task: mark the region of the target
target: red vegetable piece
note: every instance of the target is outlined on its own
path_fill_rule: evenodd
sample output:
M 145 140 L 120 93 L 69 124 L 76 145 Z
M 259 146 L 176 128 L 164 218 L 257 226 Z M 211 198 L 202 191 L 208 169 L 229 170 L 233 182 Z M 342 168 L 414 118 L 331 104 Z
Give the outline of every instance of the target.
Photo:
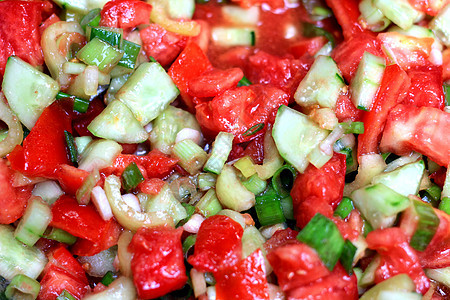
M 256 299 L 265 300 L 270 300 L 264 265 L 264 258 L 260 249 L 258 249 L 249 256 L 239 262 L 235 265 L 228 268 L 222 269 L 216 273 L 215 277 L 217 282 L 216 287 L 216 300 L 230 300 L 234 299 L 239 300 L 252 300 Z
M 143 48 L 145 51 L 147 56 L 150 57 L 150 56 L 157 60 L 161 65 L 165 67 L 170 65 L 177 57 L 184 48 L 187 42 L 187 38 L 182 36 L 175 33 L 170 32 L 166 30 L 158 24 L 152 24 L 147 27 L 139 31 L 143 44 Z
M 283 246 L 277 248 L 268 253 L 267 258 L 277 277 L 279 284 L 283 291 L 285 291 L 300 287 L 310 283 L 331 273 L 323 263 L 315 250 L 303 243 L 296 243 Z
M 75 199 L 69 196 L 63 195 L 52 205 L 52 219 L 50 226 L 62 229 L 70 233 L 75 236 L 89 240 L 95 243 L 100 239 L 107 225 L 107 222 L 103 220 L 92 205 L 84 206 L 79 205 Z
M 20 187 L 13 188 L 12 183 L 12 179 L 13 173 L 11 169 L 7 166 L 5 159 L 0 158 L 0 189 L 1 193 L 0 198 L 0 204 L 1 208 L 0 213 L 0 224 L 9 224 L 14 222 L 20 218 L 23 214 L 28 201 L 31 195 L 32 186 Z
M 449 3 L 448 1 L 444 1 L 424 0 L 408 0 L 411 5 L 417 10 L 421 11 L 431 16 L 436 16 L 438 13 L 445 5 Z
M 378 153 L 378 146 L 389 112 L 399 103 L 403 100 L 410 85 L 410 80 L 405 71 L 404 71 L 397 65 L 388 65 L 385 70 L 380 87 L 374 100 L 371 111 L 365 113 L 363 120 L 365 129 L 364 133 L 358 136 L 358 157 L 365 154 Z
M 113 219 L 110 219 L 107 223 L 100 237 L 97 241 L 93 242 L 89 240 L 85 239 L 79 238 L 76 242 L 71 248 L 72 254 L 80 256 L 92 256 L 101 252 L 117 244 L 122 227 Z
M 342 264 L 338 263 L 331 274 L 321 278 L 309 284 L 291 290 L 286 293 L 287 299 L 305 300 L 312 299 L 322 299 L 345 300 L 357 300 L 358 298 L 357 280 L 355 275 L 349 276 L 341 265 Z
M 380 265 L 375 272 L 375 282 L 378 283 L 398 274 L 404 273 L 408 274 L 415 283 L 417 292 L 423 294 L 429 289 L 430 283 L 421 266 L 415 250 L 411 248 L 407 239 L 407 238 L 401 229 L 397 227 L 391 227 L 393 228 L 379 229 L 371 232 L 367 235 L 366 240 L 369 248 L 377 251 L 381 256 L 381 261 Z
M 135 27 L 139 25 L 146 24 L 150 23 L 150 15 L 152 8 L 152 6 L 144 1 L 134 0 L 113 0 L 106 3 L 103 8 L 101 12 L 101 17 L 100 26 L 113 27 L 127 29 Z
M 47 1 L 26 1 L 6 0 L 0 2 L 0 81 L 4 73 L 6 63 L 9 56 L 15 55 L 34 66 L 41 66 L 44 62 L 43 54 L 40 44 L 40 39 L 39 26 L 43 19 L 43 14 L 50 12 L 52 8 L 52 4 Z
M 425 155 L 437 163 L 442 166 L 448 166 L 450 163 L 450 136 L 447 129 L 450 128 L 450 114 L 435 108 L 429 107 L 423 107 L 419 108 L 411 106 L 399 105 L 389 114 L 389 116 L 380 146 L 381 150 L 392 152 L 398 155 L 403 155 L 407 154 L 411 151 L 416 151 Z
M 443 61 L 442 68 L 443 68 L 442 72 L 443 80 L 446 81 L 450 79 L 450 48 L 446 48 L 442 53 L 443 57 Z
M 231 267 L 237 263 L 241 257 L 241 240 L 243 233 L 242 226 L 227 216 L 220 215 L 216 215 L 208 218 L 202 223 L 198 232 L 193 255 L 188 258 L 188 262 L 196 268 L 197 270 L 207 272 L 216 272 L 221 268 Z
M 73 130 L 81 136 L 90 136 L 94 137 L 91 132 L 86 128 L 92 121 L 95 118 L 102 112 L 105 107 L 103 102 L 100 98 L 96 98 L 90 102 L 89 107 L 86 113 L 78 113 L 72 109 L 73 105 L 71 105 L 69 111 L 71 111 L 73 122 L 72 121 Z
M 61 21 L 61 19 L 55 14 L 53 14 L 45 20 L 39 27 L 39 32 L 41 36 L 43 32 L 46 28 L 55 23 Z
M 65 192 L 71 195 L 76 195 L 77 190 L 81 187 L 84 181 L 89 174 L 90 173 L 86 171 L 66 164 L 60 164 L 55 172 L 55 176 L 62 188 Z
M 289 95 L 277 88 L 269 86 L 257 85 L 251 85 L 228 90 L 216 97 L 210 102 L 200 104 L 196 106 L 196 116 L 201 126 L 210 132 L 217 134 L 218 132 L 223 131 L 232 133 L 236 136 L 234 141 L 238 143 L 254 139 L 256 135 L 243 135 L 252 127 L 260 124 L 264 124 L 266 129 L 268 123 L 273 123 L 279 106 L 288 104 L 289 99 Z M 259 132 L 265 132 L 265 129 Z
M 329 41 L 323 36 L 316 36 L 318 37 L 307 38 L 299 41 L 294 44 L 290 47 L 289 52 L 296 58 L 300 58 L 306 55 L 313 56 Z
M 158 195 L 163 187 L 166 183 L 166 182 L 161 179 L 157 178 L 151 178 L 144 181 L 138 185 L 138 188 L 140 192 L 145 193 L 151 195 Z
M 442 87 L 443 83 L 441 67 L 432 65 L 428 66 L 421 66 L 412 68 L 406 72 L 411 79 L 411 84 L 407 96 L 403 102 L 405 104 L 411 104 L 419 107 L 423 106 L 434 107 L 439 109 L 443 109 L 445 105 L 445 98 Z
M 175 229 L 163 227 L 150 228 L 146 227 L 141 227 L 133 237 L 128 249 L 134 254 L 131 263 L 134 281 L 139 297 L 145 299 L 153 299 L 179 289 L 183 287 L 187 281 L 181 242 L 182 228 Z
M 322 168 L 318 169 L 312 165 L 309 165 L 303 174 L 299 174 L 296 178 L 291 193 L 293 199 L 294 213 L 297 223 L 300 228 L 304 227 L 318 211 L 328 217 L 331 217 L 334 209 L 342 198 L 343 194 L 343 189 L 345 184 L 346 162 L 346 155 L 335 153 L 333 156 Z
M 339 122 L 344 122 L 348 121 L 357 122 L 362 120 L 363 112 L 362 110 L 356 108 L 352 101 L 350 99 L 348 94 L 341 94 L 338 99 L 336 103 L 335 113 L 337 118 L 338 118 Z
M 8 156 L 12 169 L 19 171 L 28 176 L 39 176 L 52 178 L 59 165 L 64 164 L 70 164 L 66 145 L 64 131 L 66 130 L 71 132 L 71 120 L 69 116 L 57 101 L 45 109 L 28 135 L 23 142 L 23 147 L 18 146 Z
M 344 1 L 336 0 L 326 0 L 327 5 L 331 8 L 339 24 L 342 28 L 343 34 L 345 39 L 349 39 L 355 36 L 357 36 L 366 31 L 360 24 L 359 19 L 360 14 L 358 4 L 359 6 L 359 0 L 348 0 Z
M 241 69 L 237 68 L 232 68 L 225 70 L 215 69 L 207 71 L 199 76 L 192 79 L 189 83 L 189 95 L 197 97 L 212 97 L 216 96 L 220 94 L 226 90 L 237 86 L 237 85 L 244 75 Z
M 279 230 L 274 233 L 271 238 L 264 243 L 264 248 L 265 248 L 267 252 L 269 252 L 279 247 L 284 246 L 290 244 L 295 244 L 300 243 L 296 238 L 298 234 L 298 232 L 289 228 L 283 230 Z

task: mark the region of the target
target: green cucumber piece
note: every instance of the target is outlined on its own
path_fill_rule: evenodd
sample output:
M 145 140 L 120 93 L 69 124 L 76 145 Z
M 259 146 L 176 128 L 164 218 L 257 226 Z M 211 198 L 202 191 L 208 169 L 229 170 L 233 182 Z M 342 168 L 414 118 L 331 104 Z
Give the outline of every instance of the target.
M 259 19 L 260 11 L 259 13 L 260 8 L 257 6 L 253 6 L 247 9 L 232 5 L 223 5 L 222 8 L 222 15 L 225 20 L 235 25 L 252 25 L 257 26 Z
M 429 204 L 413 198 L 411 208 L 418 221 L 417 226 L 413 235 L 410 241 L 410 245 L 415 249 L 419 251 L 424 251 L 434 236 L 438 228 L 440 221 L 439 217 L 436 214 L 433 207 Z
M 212 149 L 210 155 L 203 168 L 205 171 L 210 172 L 216 174 L 220 173 L 232 149 L 232 143 L 234 138 L 233 134 L 225 132 L 219 132 L 212 146 Z
M 388 27 L 391 23 L 391 21 L 385 17 L 383 13 L 378 8 L 374 6 L 372 0 L 362 0 L 359 5 L 359 9 L 361 13 L 361 16 L 367 24 L 370 30 L 377 32 L 382 31 Z
M 282 104 L 278 110 L 272 132 L 275 143 L 281 156 L 301 173 L 305 170 L 309 163 L 308 160 L 308 155 L 314 148 L 318 146 L 321 141 L 328 135 L 328 131 L 321 128 L 307 116 Z
M 97 37 L 99 39 L 105 42 L 106 42 L 112 46 L 117 46 L 120 50 L 122 45 L 123 39 L 123 29 L 119 28 L 103 27 L 92 27 L 88 26 L 86 31 L 86 35 L 88 40 L 90 41 Z
M 251 28 L 243 27 L 213 27 L 211 31 L 212 41 L 217 45 L 226 47 L 239 46 L 255 46 L 255 37 L 256 39 L 255 29 Z
M 116 157 L 122 152 L 122 146 L 115 141 L 109 140 L 99 139 L 101 140 L 96 140 L 90 143 L 83 152 L 79 161 L 79 169 L 85 170 L 90 172 L 96 169 L 98 170 L 107 167 L 111 165 Z
M 108 104 L 112 102 L 115 98 L 115 95 L 118 91 L 123 86 L 130 76 L 130 74 L 126 74 L 124 75 L 112 78 L 108 89 L 104 99 L 105 103 Z
M 14 238 L 14 227 L 7 225 L 0 225 L 0 276 L 1 276 L 8 280 L 12 280 L 16 275 L 21 274 L 25 275 L 31 278 L 36 279 L 42 271 L 48 261 L 46 257 L 41 251 L 34 247 L 30 247 L 25 245 Z
M 345 85 L 343 78 L 334 60 L 329 56 L 321 56 L 323 55 L 317 57 L 315 61 L 306 75 L 299 85 L 294 95 L 294 98 L 297 104 L 304 107 L 315 105 L 319 105 L 322 107 L 334 108 L 340 92 Z
M 387 18 L 400 27 L 405 30 L 409 29 L 422 14 L 418 11 L 406 0 L 374 0 L 373 2 L 374 6 L 378 8 Z
M 390 227 L 394 223 L 398 213 L 406 209 L 411 204 L 407 197 L 402 195 L 391 189 L 382 183 L 378 183 L 373 185 L 361 188 L 352 192 L 351 197 L 357 209 L 361 212 L 363 216 L 372 226 L 375 229 Z
M 192 19 L 195 9 L 195 1 L 193 0 L 166 0 L 166 8 L 170 18 L 175 19 Z
M 118 63 L 123 57 L 123 52 L 112 46 L 108 43 L 96 37 L 90 41 L 81 49 L 77 53 L 76 57 L 88 65 L 94 65 L 98 67 L 99 71 L 106 73 L 110 72 Z
M 359 64 L 356 72 L 350 86 L 351 96 L 352 101 L 357 108 L 367 111 L 369 111 L 375 98 L 383 76 L 386 65 L 384 58 L 376 56 L 368 52 L 364 52 L 362 59 Z
M 447 286 L 448 287 L 450 287 L 450 267 L 445 267 L 447 268 L 431 269 L 426 269 L 424 270 L 427 276 L 432 279 Z
M 97 8 L 103 8 L 104 4 L 105 4 L 110 0 L 54 0 L 55 3 L 59 6 L 64 9 L 76 11 L 76 12 L 86 14 L 91 10 Z
M 434 32 L 438 39 L 444 43 L 447 47 L 450 47 L 450 4 L 447 4 L 445 8 L 443 8 L 435 18 L 430 22 L 429 26 Z
M 24 125 L 31 130 L 44 109 L 52 103 L 60 89 L 59 84 L 49 76 L 37 70 L 32 66 L 16 56 L 12 56 L 8 58 L 5 69 L 2 85 L 2 89 L 8 101 L 10 107 Z
M 132 113 L 125 104 L 118 100 L 113 100 L 88 126 L 88 130 L 95 136 L 116 141 L 122 143 L 141 143 L 148 139 L 148 134 L 140 123 L 136 119 Z
M 377 300 L 383 298 L 379 298 L 379 294 L 384 291 L 403 292 L 409 293 L 415 291 L 415 284 L 413 280 L 409 276 L 405 274 L 399 274 L 379 283 L 363 294 L 360 300 Z M 400 299 L 402 298 L 397 298 Z
M 400 194 L 404 196 L 412 195 L 416 195 L 419 191 L 420 183 L 424 173 L 425 169 L 425 165 L 423 160 L 421 160 L 416 162 L 407 164 L 396 169 L 392 171 L 380 174 L 372 178 L 372 184 L 381 183 L 385 185 Z
M 157 63 L 142 63 L 136 70 L 122 87 L 115 95 L 116 99 L 120 99 L 123 103 L 127 105 L 141 125 L 145 125 L 156 118 L 162 112 L 175 100 L 179 93 L 178 89 L 161 65 Z

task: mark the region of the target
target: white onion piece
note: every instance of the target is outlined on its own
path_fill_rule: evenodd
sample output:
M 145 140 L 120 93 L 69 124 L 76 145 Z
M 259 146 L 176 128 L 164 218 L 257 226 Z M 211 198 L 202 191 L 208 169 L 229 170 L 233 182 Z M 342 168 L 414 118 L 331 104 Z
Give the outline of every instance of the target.
M 106 289 L 98 293 L 90 294 L 84 297 L 83 299 L 88 300 L 107 300 L 114 299 L 129 300 L 133 300 L 137 298 L 137 293 L 134 285 L 132 279 L 122 276 L 112 282 Z
M 92 189 L 91 195 L 91 199 L 94 204 L 96 207 L 99 213 L 104 220 L 108 220 L 112 218 L 113 214 L 109 203 L 104 190 L 99 186 L 97 186 Z
M 330 156 L 333 155 L 333 146 L 337 140 L 339 140 L 344 134 L 344 129 L 340 126 L 339 125 L 334 128 L 334 130 L 320 143 L 319 147 L 321 151 L 325 154 Z
M 191 233 L 196 234 L 198 231 L 200 227 L 200 226 L 205 219 L 202 215 L 198 214 L 194 214 L 183 226 L 183 229 L 188 232 Z
M 208 286 L 207 288 L 207 292 L 208 300 L 216 300 L 216 290 L 215 286 Z
M 112 247 L 92 256 L 80 256 L 77 258 L 82 265 L 86 265 L 84 267 L 86 271 L 90 276 L 97 277 L 102 277 L 109 271 L 114 272 L 115 270 L 113 263 L 117 253 L 116 247 Z
M 402 166 L 410 163 L 415 162 L 421 158 L 421 154 L 420 154 L 416 152 L 413 152 L 409 155 L 400 157 L 396 159 L 387 165 L 384 171 L 385 172 L 389 172 L 394 170 Z
M 23 139 L 23 130 L 19 119 L 15 116 L 6 103 L 4 98 L 3 93 L 0 92 L 0 120 L 4 122 L 8 127 L 8 133 L 5 139 L 0 142 L 0 158 L 5 156 L 11 152 L 15 147 L 17 145 L 21 143 Z
M 192 268 L 190 272 L 195 298 L 197 298 L 201 295 L 206 293 L 207 292 L 207 288 L 206 281 L 204 275 L 204 273 L 199 271 L 194 268 Z
M 142 211 L 139 200 L 134 194 L 129 193 L 127 194 L 122 195 L 122 198 L 126 204 L 136 211 L 139 212 L 141 212 Z
M 84 93 L 89 96 L 96 95 L 97 93 L 99 81 L 99 74 L 98 67 L 96 66 L 87 66 L 84 71 L 84 83 L 83 85 Z
M 200 145 L 201 144 L 203 139 L 200 131 L 190 128 L 182 128 L 177 134 L 175 142 L 178 143 L 183 140 L 190 139 L 194 141 L 197 145 Z
M 433 48 L 432 47 L 428 60 L 435 65 L 439 66 L 443 64 L 443 58 L 442 53 L 439 49 Z
M 450 113 L 450 106 L 445 106 L 444 109 L 445 112 Z
M 151 123 L 148 123 L 148 124 L 144 126 L 144 129 L 149 133 L 152 131 L 153 127 L 153 123 L 149 122 Z

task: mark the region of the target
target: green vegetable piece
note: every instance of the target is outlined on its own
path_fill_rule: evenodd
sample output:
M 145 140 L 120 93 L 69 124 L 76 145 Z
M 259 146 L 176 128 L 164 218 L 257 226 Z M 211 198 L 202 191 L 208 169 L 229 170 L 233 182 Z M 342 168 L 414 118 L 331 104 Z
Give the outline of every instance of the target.
M 119 28 L 103 27 L 88 27 L 87 30 L 87 34 L 88 38 L 91 42 L 94 38 L 97 38 L 105 42 L 106 42 L 112 46 L 117 46 L 120 50 L 122 46 L 123 37 L 122 39 L 123 33 L 123 29 Z
M 106 286 L 109 286 L 117 277 L 113 272 L 109 271 L 103 276 L 103 277 L 101 281 L 102 284 Z
M 203 169 L 208 172 L 216 174 L 220 173 L 231 151 L 232 147 L 232 143 L 234 138 L 233 134 L 225 132 L 219 132 L 213 144 L 210 156 L 206 162 Z
M 352 242 L 348 240 L 346 240 L 344 245 L 340 259 L 341 264 L 349 275 L 352 275 L 353 271 L 353 262 L 355 254 L 356 254 L 357 248 L 358 247 L 354 246 Z
M 87 25 L 88 26 L 93 27 L 97 27 L 99 24 L 101 19 L 101 15 L 100 14 L 101 10 L 100 8 L 96 8 L 91 10 L 81 19 L 80 24 L 85 32 L 86 32 Z
M 132 161 L 125 169 L 121 176 L 122 186 L 124 190 L 128 192 L 137 187 L 140 182 L 144 181 L 144 178 L 136 163 Z
M 205 151 L 193 141 L 190 139 L 185 139 L 175 144 L 173 148 L 173 154 L 180 160 L 179 163 L 184 169 L 192 175 L 196 174 L 203 166 L 207 159 L 207 155 Z
M 310 23 L 303 23 L 303 35 L 306 37 L 310 37 L 323 36 L 328 39 L 334 49 L 335 46 L 335 41 L 334 37 L 331 33 L 324 29 L 320 27 L 318 27 Z
M 186 258 L 189 250 L 193 247 L 196 241 L 196 235 L 189 235 L 184 241 L 182 245 L 183 252 L 185 255 Z
M 90 101 L 65 93 L 61 92 L 58 92 L 57 96 L 56 94 L 56 99 L 68 98 L 72 98 L 74 102 L 73 109 L 75 111 L 82 113 L 86 113 L 89 107 Z
M 13 278 L 11 282 L 7 287 L 5 291 L 5 296 L 9 299 L 36 299 L 39 293 L 41 287 L 38 281 L 27 276 L 22 274 L 18 274 Z
M 67 290 L 63 290 L 63 292 L 55 299 L 58 300 L 76 300 L 76 298 L 70 294 Z
M 123 52 L 112 46 L 108 43 L 96 37 L 89 42 L 77 53 L 76 57 L 88 65 L 94 65 L 98 67 L 99 71 L 105 73 L 109 73 L 113 68 L 120 61 L 123 56 Z
M 250 80 L 244 76 L 239 82 L 237 86 L 239 87 L 244 86 L 248 86 L 252 84 Z
M 450 85 L 448 84 L 444 84 L 443 86 L 445 97 L 445 104 L 446 106 L 450 106 Z
M 281 205 L 280 196 L 276 192 L 273 187 L 269 187 L 262 195 L 255 197 L 256 202 L 255 205 L 255 209 L 261 226 L 266 226 L 284 222 L 286 221 L 283 210 Z
M 66 144 L 68 149 L 69 156 L 69 160 L 75 165 L 77 165 L 78 157 L 78 155 L 76 147 L 74 143 L 74 139 L 71 133 L 65 130 L 64 132 Z
M 415 249 L 419 251 L 424 251 L 428 245 L 431 241 L 436 232 L 440 222 L 439 218 L 434 211 L 433 207 L 431 205 L 418 200 L 412 200 L 413 204 L 411 208 L 418 217 L 418 223 L 415 231 L 410 241 L 410 245 Z
M 354 207 L 353 203 L 351 199 L 347 197 L 343 197 L 343 198 L 337 207 L 334 213 L 335 216 L 339 216 L 340 218 L 345 219 L 351 212 L 354 208 Z
M 242 181 L 242 183 L 245 187 L 248 190 L 254 194 L 257 195 L 261 193 L 266 189 L 267 185 L 267 181 L 260 179 L 258 175 L 257 174 L 253 174 L 253 175 L 246 179 L 247 180 Z
M 214 189 L 211 189 L 207 191 L 207 192 L 200 200 L 195 206 L 202 214 L 203 216 L 208 217 L 209 217 L 218 213 L 218 212 L 222 210 L 222 207 L 217 197 L 216 193 Z
M 295 169 L 291 166 L 287 164 L 286 164 L 276 171 L 272 178 L 272 185 L 275 191 L 279 196 L 283 198 L 289 196 L 297 173 Z
M 134 69 L 136 64 L 137 59 L 140 52 L 141 46 L 139 45 L 126 40 L 123 40 L 122 45 L 120 49 L 125 52 L 122 58 L 118 63 L 118 66 L 121 66 L 130 69 Z
M 61 229 L 53 227 L 49 232 L 44 234 L 44 238 L 53 240 L 57 241 L 68 245 L 72 245 L 76 242 L 77 238 L 69 233 Z
M 439 205 L 439 209 L 450 215 L 450 197 L 443 197 Z

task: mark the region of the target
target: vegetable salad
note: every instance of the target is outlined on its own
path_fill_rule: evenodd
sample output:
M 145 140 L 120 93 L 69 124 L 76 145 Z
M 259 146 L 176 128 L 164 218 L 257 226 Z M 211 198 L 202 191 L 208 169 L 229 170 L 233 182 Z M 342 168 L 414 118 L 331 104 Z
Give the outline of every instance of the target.
M 257 299 L 449 299 L 450 293 L 450 1 L 431 0 L 151 0 L 2 0 L 0 10 L 0 299 L 199 299 L 204 300 Z

